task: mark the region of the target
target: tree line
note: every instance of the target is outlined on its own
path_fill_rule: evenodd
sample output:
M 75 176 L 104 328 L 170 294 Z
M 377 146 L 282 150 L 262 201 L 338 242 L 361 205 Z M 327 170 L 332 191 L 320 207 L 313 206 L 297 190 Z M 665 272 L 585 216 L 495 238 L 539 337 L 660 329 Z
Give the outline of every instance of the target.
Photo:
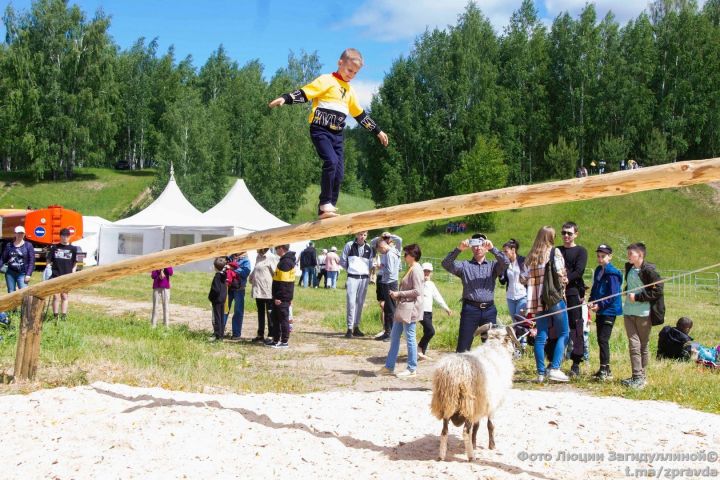
M 611 172 L 632 157 L 643 165 L 718 156 L 720 139 L 720 0 L 708 0 L 701 9 L 693 0 L 655 0 L 636 18 L 621 26 L 611 13 L 600 19 L 591 3 L 575 18 L 564 12 L 546 27 L 531 0 L 525 0 L 499 34 L 475 4 L 470 2 L 454 26 L 425 32 L 417 38 L 410 53 L 395 60 L 369 110 L 391 139 L 389 149 L 382 149 L 368 132 L 352 129 L 346 137 L 346 174 L 344 191 L 367 189 L 381 206 L 572 176 L 577 167 L 603 161 Z M 305 108 L 267 109 L 268 100 L 304 84 L 323 71 L 316 53 L 289 54 L 288 65 L 267 76 L 260 60 L 252 59 L 242 65 L 229 57 L 221 45 L 198 69 L 191 58 L 177 59 L 173 47 L 161 54 L 156 40 L 138 39 L 133 46 L 122 51 L 109 36 L 110 17 L 99 11 L 91 18 L 64 0 L 35 0 L 27 12 L 5 11 L 6 40 L 0 45 L 0 160 L 4 171 L 25 171 L 37 179 L 71 178 L 77 166 L 110 166 L 123 159 L 134 169 L 157 167 L 156 190 L 165 185 L 172 161 L 180 187 L 199 209 L 212 207 L 226 192 L 229 176 L 244 177 L 257 200 L 280 217 L 289 220 L 302 202 L 307 186 L 319 180 L 320 165 L 308 137 Z

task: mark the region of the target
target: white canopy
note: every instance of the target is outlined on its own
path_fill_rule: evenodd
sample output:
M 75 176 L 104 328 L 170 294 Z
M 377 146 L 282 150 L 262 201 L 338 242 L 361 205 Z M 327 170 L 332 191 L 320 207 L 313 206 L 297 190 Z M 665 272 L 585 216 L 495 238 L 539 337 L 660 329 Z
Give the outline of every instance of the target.
M 276 217 L 259 204 L 251 193 L 242 179 L 237 179 L 234 185 L 220 202 L 202 215 L 203 220 L 210 223 L 235 225 L 250 231 L 264 230 L 289 225 Z
M 158 198 L 146 208 L 131 217 L 119 220 L 113 224 L 118 225 L 145 226 L 156 225 L 196 225 L 200 220 L 201 212 L 194 207 L 187 199 L 180 190 L 175 180 L 174 175 L 172 172 L 170 178 L 166 187 Z

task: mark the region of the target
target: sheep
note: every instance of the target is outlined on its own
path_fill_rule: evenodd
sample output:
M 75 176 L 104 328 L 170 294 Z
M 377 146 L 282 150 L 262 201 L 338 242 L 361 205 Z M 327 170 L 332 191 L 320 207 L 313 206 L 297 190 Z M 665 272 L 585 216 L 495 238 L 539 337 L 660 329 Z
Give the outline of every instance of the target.
M 486 417 L 489 437 L 489 449 L 495 449 L 493 415 L 502 403 L 507 393 L 511 389 L 514 371 L 513 354 L 518 342 L 511 327 L 490 329 L 491 324 L 486 324 L 477 329 L 475 336 L 487 333 L 487 342 L 470 352 L 449 355 L 443 358 L 438 364 L 433 376 L 433 391 L 431 405 L 431 413 L 437 418 L 443 421 L 440 443 L 439 460 L 445 460 L 447 449 L 448 423 L 449 419 L 456 426 L 464 425 L 463 436 L 468 461 L 473 461 L 480 418 Z

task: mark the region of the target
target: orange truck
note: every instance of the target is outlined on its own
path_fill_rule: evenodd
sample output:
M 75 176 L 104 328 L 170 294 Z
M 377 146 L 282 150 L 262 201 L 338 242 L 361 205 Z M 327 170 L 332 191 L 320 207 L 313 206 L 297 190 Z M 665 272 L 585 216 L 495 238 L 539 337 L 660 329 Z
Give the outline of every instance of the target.
M 67 209 L 57 205 L 52 205 L 46 208 L 35 210 L 0 209 L 0 238 L 3 244 L 14 239 L 14 231 L 17 226 L 23 226 L 26 232 L 25 237 L 35 246 L 36 269 L 44 269 L 46 262 L 46 253 L 49 246 L 60 242 L 60 231 L 66 227 L 71 233 L 70 242 L 80 240 L 83 236 L 83 218 L 81 214 L 75 211 Z M 85 256 L 83 252 L 78 251 L 78 268 L 81 268 Z

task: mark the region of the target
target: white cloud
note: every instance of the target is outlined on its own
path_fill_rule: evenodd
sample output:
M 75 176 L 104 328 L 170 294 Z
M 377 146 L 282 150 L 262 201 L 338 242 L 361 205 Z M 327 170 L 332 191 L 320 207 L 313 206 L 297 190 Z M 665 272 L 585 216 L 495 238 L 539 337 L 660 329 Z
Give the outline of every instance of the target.
M 353 80 L 351 84 L 353 89 L 356 93 L 360 104 L 364 109 L 368 109 L 372 100 L 372 96 L 377 93 L 382 82 L 369 81 L 357 80 Z
M 449 25 L 455 25 L 459 15 L 465 11 L 469 0 L 417 0 L 413 1 L 403 0 L 365 0 L 350 18 L 341 26 L 359 28 L 367 35 L 377 40 L 384 41 L 412 40 L 427 29 L 437 28 L 444 29 Z M 511 14 L 521 4 L 520 0 L 484 0 L 476 2 L 483 13 L 487 16 L 498 31 L 507 24 Z
M 635 18 L 644 10 L 646 10 L 650 2 L 639 0 L 593 0 L 599 21 L 610 11 L 614 13 L 616 21 L 623 24 L 630 20 Z M 587 2 L 586 0 L 544 0 L 544 4 L 549 20 L 554 19 L 557 15 L 567 11 L 573 16 L 577 16 L 584 8 Z M 699 0 L 698 3 L 701 8 L 705 0 Z

